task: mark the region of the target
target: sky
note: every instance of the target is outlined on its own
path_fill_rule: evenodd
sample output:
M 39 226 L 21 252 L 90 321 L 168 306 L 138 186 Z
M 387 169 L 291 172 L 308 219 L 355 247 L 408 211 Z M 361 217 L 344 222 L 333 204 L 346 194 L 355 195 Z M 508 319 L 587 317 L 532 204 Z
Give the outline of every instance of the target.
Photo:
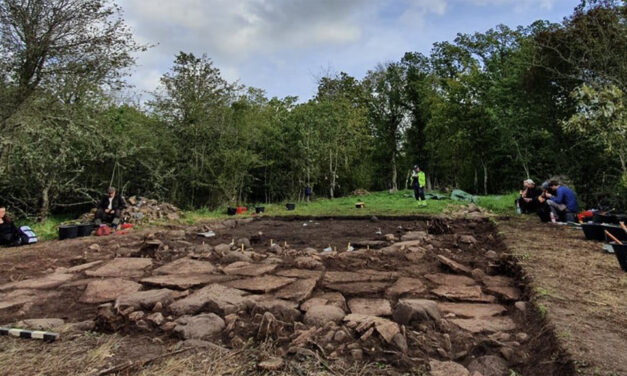
M 499 24 L 510 26 L 527 25 L 540 18 L 559 23 L 564 17 L 569 15 L 580 0 L 118 0 L 125 20 L 132 29 L 137 42 L 154 46 L 137 56 L 137 64 L 129 78 L 135 92 L 144 98 L 157 89 L 160 77 L 171 68 L 176 54 L 181 51 L 208 56 L 228 81 L 263 89 L 269 97 L 299 96 L 300 101 L 305 101 L 315 95 L 318 79 L 326 75 L 345 72 L 359 79 L 379 64 L 399 60 L 408 50 L 428 54 L 434 42 L 454 40 L 456 33 L 483 32 Z

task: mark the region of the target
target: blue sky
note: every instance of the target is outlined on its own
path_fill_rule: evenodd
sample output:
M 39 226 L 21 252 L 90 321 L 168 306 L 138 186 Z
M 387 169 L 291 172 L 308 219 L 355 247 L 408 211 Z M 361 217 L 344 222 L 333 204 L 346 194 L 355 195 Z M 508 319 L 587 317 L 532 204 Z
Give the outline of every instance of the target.
M 539 18 L 557 22 L 571 14 L 579 0 L 176 0 L 119 0 L 127 22 L 132 28 L 137 41 L 155 46 L 138 56 L 138 66 L 134 68 L 129 80 L 137 93 L 148 93 L 157 89 L 160 77 L 170 69 L 176 53 L 181 51 L 205 54 L 212 59 L 227 80 L 263 89 L 269 97 L 295 95 L 303 102 L 315 94 L 317 78 L 342 71 L 359 78 L 380 63 L 399 60 L 406 51 L 416 51 L 428 54 L 434 42 L 452 40 L 458 32 L 465 33 L 482 32 L 501 23 L 512 27 L 529 24 Z

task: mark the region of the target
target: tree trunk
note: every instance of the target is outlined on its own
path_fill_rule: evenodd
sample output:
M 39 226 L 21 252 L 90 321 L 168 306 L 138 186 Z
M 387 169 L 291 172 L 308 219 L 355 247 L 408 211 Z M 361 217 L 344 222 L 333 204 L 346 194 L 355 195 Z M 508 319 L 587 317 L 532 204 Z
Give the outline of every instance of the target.
M 474 193 L 479 192 L 478 183 L 478 172 L 476 166 L 474 169 Z
M 46 219 L 49 213 L 50 204 L 49 197 L 49 192 L 50 188 L 51 187 L 47 186 L 42 190 L 41 204 L 39 214 L 39 221 L 42 222 Z
M 488 193 L 487 184 L 488 186 L 488 173 L 487 166 L 483 161 L 482 163 L 484 175 L 483 177 L 484 195 L 487 195 Z
M 393 192 L 396 192 L 398 190 L 397 181 L 397 172 L 396 157 L 394 153 L 393 152 L 392 159 L 392 181 L 391 188 Z

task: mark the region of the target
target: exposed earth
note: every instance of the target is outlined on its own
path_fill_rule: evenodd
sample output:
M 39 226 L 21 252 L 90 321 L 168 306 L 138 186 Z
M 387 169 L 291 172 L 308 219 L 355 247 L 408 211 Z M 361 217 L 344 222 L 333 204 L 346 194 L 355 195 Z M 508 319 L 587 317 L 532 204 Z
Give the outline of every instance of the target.
M 627 375 L 627 309 L 624 296 L 627 279 L 612 255 L 601 254 L 601 244 L 584 241 L 580 231 L 538 224 L 531 220 L 494 220 L 473 214 L 470 219 L 422 218 L 337 219 L 267 218 L 226 220 L 197 226 L 148 229 L 124 235 L 48 242 L 0 253 L 0 322 L 8 326 L 50 330 L 61 334 L 54 344 L 0 336 L 0 374 L 22 375 L 189 374 L 334 374 L 375 375 L 388 374 L 500 376 L 525 375 L 576 375 L 576 368 L 588 375 Z M 212 229 L 217 235 L 208 239 L 198 234 Z

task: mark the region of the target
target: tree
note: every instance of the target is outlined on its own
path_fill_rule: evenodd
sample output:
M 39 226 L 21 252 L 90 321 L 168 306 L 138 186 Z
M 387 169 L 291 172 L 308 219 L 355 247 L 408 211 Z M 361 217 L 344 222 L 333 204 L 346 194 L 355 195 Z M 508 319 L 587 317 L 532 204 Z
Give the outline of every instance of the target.
M 53 82 L 81 81 L 99 84 L 121 85 L 122 69 L 129 67 L 135 62 L 132 53 L 145 48 L 134 42 L 130 31 L 121 18 L 120 8 L 109 0 L 0 0 L 0 34 L 2 38 L 0 45 L 0 58 L 9 77 L 15 84 L 14 108 L 18 107 L 41 85 L 45 86 Z

